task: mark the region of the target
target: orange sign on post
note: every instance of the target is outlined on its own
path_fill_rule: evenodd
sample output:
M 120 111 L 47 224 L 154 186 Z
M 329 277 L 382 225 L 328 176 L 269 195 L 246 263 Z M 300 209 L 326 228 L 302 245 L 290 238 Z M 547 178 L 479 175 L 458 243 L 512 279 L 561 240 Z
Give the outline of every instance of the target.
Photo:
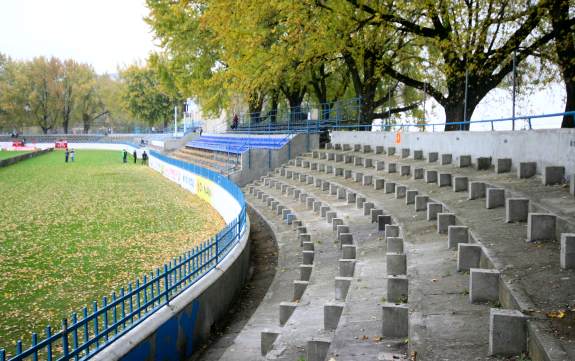
M 401 142 L 401 132 L 397 132 L 395 138 L 395 142 L 396 144 L 400 144 Z

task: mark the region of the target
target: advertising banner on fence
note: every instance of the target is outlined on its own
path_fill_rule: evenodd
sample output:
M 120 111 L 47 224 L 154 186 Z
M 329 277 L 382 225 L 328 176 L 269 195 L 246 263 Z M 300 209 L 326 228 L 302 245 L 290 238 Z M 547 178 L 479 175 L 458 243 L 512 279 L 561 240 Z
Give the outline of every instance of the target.
M 199 197 L 208 203 L 217 210 L 228 224 L 235 219 L 240 211 L 241 207 L 235 198 L 220 186 L 209 179 L 200 176 L 187 170 L 178 167 L 167 163 L 151 155 L 149 163 L 150 167 Z

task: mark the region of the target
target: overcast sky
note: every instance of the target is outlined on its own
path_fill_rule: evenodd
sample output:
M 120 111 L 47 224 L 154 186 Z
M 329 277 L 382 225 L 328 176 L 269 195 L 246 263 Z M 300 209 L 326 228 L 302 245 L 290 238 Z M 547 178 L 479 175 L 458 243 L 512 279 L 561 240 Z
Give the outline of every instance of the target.
M 74 59 L 81 62 L 92 64 L 98 73 L 116 73 L 117 65 L 126 65 L 138 60 L 145 60 L 149 52 L 154 49 L 152 31 L 143 19 L 148 13 L 143 0 L 0 0 L 0 51 L 16 59 L 29 59 L 40 55 Z

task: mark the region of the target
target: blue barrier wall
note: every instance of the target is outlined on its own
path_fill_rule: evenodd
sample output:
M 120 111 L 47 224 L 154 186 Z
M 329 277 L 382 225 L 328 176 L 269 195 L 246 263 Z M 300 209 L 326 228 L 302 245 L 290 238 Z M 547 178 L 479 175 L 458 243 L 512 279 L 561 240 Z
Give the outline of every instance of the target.
M 206 341 L 209 336 L 212 325 L 227 314 L 228 310 L 249 275 L 249 222 L 245 214 L 245 204 L 242 192 L 238 187 L 226 178 L 202 168 L 164 156 L 155 152 L 151 152 L 150 164 L 156 170 L 202 197 L 209 197 L 208 201 L 216 208 L 239 209 L 235 220 L 230 221 L 231 214 L 223 215 L 229 229 L 237 229 L 240 238 L 236 243 L 224 238 L 216 240 L 225 254 L 211 270 L 167 304 L 110 345 L 93 356 L 91 360 L 119 360 L 126 361 L 155 360 L 178 361 L 188 359 L 194 351 L 196 346 Z M 229 202 L 230 197 L 237 202 L 237 207 L 231 206 Z M 200 177 L 190 181 L 191 176 Z

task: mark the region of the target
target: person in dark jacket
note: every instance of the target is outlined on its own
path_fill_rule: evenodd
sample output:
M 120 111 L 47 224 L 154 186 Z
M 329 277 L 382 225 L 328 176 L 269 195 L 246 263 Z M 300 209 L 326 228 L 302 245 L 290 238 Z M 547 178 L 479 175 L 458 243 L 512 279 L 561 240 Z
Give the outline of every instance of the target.
M 66 148 L 65 153 L 65 163 L 68 163 L 69 159 L 69 155 L 70 155 L 68 148 Z
M 147 155 L 146 151 L 143 151 L 142 158 L 142 164 L 147 164 L 148 159 L 148 155 Z
M 138 163 L 137 162 L 137 151 L 135 150 L 134 149 L 133 154 L 134 164 Z
M 124 149 L 123 152 L 123 163 L 127 163 L 128 152 Z

